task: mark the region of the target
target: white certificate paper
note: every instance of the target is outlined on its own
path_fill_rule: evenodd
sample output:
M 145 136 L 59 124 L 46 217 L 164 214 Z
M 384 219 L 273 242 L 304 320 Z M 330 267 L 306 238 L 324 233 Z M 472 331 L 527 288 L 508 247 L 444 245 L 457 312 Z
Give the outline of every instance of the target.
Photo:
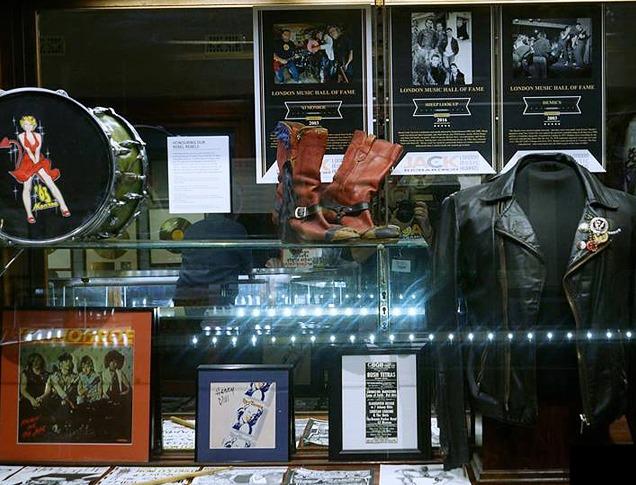
M 183 136 L 183 137 L 167 137 L 169 197 L 169 213 L 174 214 L 197 213 L 231 213 L 230 169 L 229 136 Z

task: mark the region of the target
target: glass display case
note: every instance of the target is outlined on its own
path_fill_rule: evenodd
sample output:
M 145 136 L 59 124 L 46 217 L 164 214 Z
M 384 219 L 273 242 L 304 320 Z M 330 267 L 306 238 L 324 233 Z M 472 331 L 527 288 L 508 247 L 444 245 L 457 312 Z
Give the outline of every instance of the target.
M 0 224 L 1 355 L 0 420 L 17 422 L 0 433 L 0 481 L 53 476 L 65 465 L 68 480 L 143 483 L 169 478 L 180 483 L 378 483 L 573 483 L 597 461 L 624 468 L 636 398 L 632 388 L 634 313 L 634 164 L 636 149 L 636 78 L 630 58 L 636 2 L 392 1 L 178 1 L 62 0 L 54 2 L 9 2 L 0 37 Z M 234 423 L 215 434 L 224 411 Z

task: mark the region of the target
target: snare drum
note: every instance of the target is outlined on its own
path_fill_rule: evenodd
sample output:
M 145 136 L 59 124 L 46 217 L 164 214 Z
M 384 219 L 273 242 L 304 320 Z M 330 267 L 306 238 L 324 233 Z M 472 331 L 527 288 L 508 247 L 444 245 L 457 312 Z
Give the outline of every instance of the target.
M 0 238 L 10 242 L 31 245 L 44 245 L 82 237 L 115 237 L 134 219 L 146 195 L 147 171 L 148 164 L 144 145 L 134 128 L 113 110 L 100 108 L 90 110 L 68 96 L 65 92 L 34 88 L 22 88 L 8 91 L 0 91 Z

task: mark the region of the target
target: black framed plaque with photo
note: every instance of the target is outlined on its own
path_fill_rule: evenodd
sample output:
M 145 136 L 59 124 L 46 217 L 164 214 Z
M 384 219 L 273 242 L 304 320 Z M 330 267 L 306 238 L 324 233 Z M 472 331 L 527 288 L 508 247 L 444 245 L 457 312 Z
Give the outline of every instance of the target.
M 329 458 L 333 460 L 356 460 L 362 456 L 386 460 L 424 459 L 430 456 L 430 397 L 423 350 L 393 349 L 383 350 L 354 349 L 341 351 L 331 369 L 329 409 Z
M 330 182 L 342 159 L 355 130 L 372 131 L 371 50 L 370 9 L 366 7 L 295 8 L 254 9 L 254 54 L 256 143 L 256 165 L 257 183 L 276 183 L 277 176 L 275 127 L 279 121 L 290 121 L 327 128 L 329 132 L 327 148 L 321 171 L 322 182 Z
M 491 7 L 452 6 L 447 8 L 407 7 L 399 6 L 390 8 L 390 79 L 389 86 L 391 115 L 389 132 L 393 142 L 401 143 L 405 150 L 405 156 L 394 170 L 392 175 L 463 174 L 492 174 L 494 150 L 493 107 L 493 36 L 491 26 Z
M 502 75 L 501 79 L 502 107 L 500 131 L 504 170 L 525 155 L 538 152 L 562 152 L 568 154 L 592 172 L 603 172 L 604 132 L 604 72 L 603 51 L 604 39 L 602 6 L 582 4 L 570 5 L 519 5 L 502 7 L 501 30 Z

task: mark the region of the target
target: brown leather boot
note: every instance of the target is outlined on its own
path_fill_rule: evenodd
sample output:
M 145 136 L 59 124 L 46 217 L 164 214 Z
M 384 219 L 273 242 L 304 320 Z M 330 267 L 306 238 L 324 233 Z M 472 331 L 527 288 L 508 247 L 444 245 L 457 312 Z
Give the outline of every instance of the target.
M 321 200 L 325 217 L 329 222 L 341 224 L 354 229 L 365 239 L 378 239 L 397 238 L 401 235 L 399 227 L 392 225 L 376 226 L 371 217 L 370 204 L 384 178 L 402 153 L 402 146 L 378 139 L 373 135 L 367 135 L 361 131 L 356 131 L 346 152 L 342 163 L 335 175 L 333 181 L 325 190 L 322 195 Z
M 339 225 L 329 224 L 325 219 L 319 204 L 320 198 L 320 169 L 327 142 L 327 130 L 320 127 L 311 127 L 305 126 L 296 130 L 292 126 L 278 134 L 279 138 L 295 137 L 296 147 L 289 152 L 290 158 L 283 164 L 281 182 L 283 207 L 280 213 L 280 226 L 288 226 L 295 233 L 296 239 L 311 241 L 345 241 L 359 238 L 359 234 L 355 230 Z M 283 240 L 292 240 L 291 234 L 287 232 L 282 234 Z
M 276 188 L 274 208 L 272 215 L 272 221 L 278 227 L 280 223 L 281 213 L 283 209 L 283 175 L 285 162 L 290 159 L 295 159 L 298 145 L 298 133 L 305 128 L 304 124 L 296 122 L 278 122 L 274 133 L 277 139 L 277 147 L 276 160 L 278 167 L 278 183 Z

